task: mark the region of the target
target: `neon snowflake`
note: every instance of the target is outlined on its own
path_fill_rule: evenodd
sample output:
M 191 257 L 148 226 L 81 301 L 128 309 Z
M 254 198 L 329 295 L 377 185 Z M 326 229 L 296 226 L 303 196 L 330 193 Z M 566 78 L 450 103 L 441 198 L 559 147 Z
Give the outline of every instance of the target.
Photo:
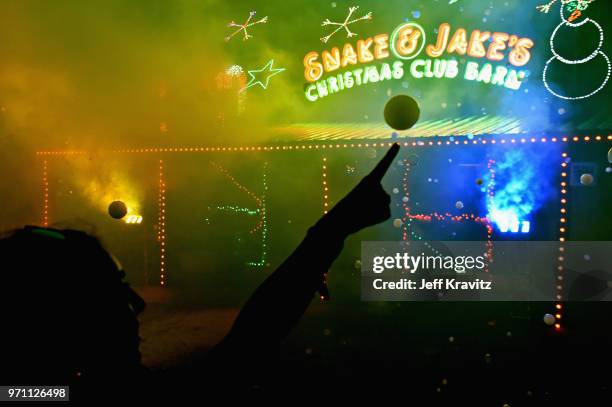
M 561 6 L 567 6 L 567 11 L 571 13 L 577 10 L 580 11 L 585 11 L 589 4 L 595 0 L 560 0 Z M 536 9 L 541 12 L 548 13 L 551 7 L 557 0 L 551 0 L 549 3 L 537 6 Z
M 268 17 L 266 16 L 259 20 L 251 22 L 252 18 L 256 15 L 256 11 L 251 11 L 247 19 L 244 24 L 238 24 L 232 21 L 228 24 L 228 27 L 240 27 L 236 31 L 226 37 L 225 36 L 225 41 L 228 41 L 237 34 L 242 31 L 244 31 L 244 42 L 253 36 L 252 35 L 248 35 L 247 28 L 260 23 L 267 23 Z
M 353 20 L 349 20 L 353 14 L 360 6 L 349 7 L 349 12 L 344 22 L 342 23 L 337 22 L 333 22 L 328 19 L 322 22 L 322 26 L 331 25 L 339 26 L 335 30 L 328 35 L 321 38 L 321 42 L 325 43 L 335 34 L 343 28 L 347 30 L 347 37 L 351 37 L 357 35 L 349 30 L 348 25 L 349 25 L 362 20 L 372 20 L 372 12 L 369 12 L 365 15 L 359 18 Z

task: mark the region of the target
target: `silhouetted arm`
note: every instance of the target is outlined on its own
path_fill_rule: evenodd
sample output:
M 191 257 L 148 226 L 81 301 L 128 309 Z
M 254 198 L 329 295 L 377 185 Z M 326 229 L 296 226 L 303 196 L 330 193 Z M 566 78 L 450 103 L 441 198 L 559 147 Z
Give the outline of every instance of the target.
M 275 347 L 285 338 L 298 320 L 303 314 L 323 281 L 324 275 L 341 252 L 346 235 L 334 230 L 323 220 L 309 230 L 306 237 L 292 254 L 261 284 L 243 307 L 230 332 L 222 343 L 224 347 L 230 346 L 233 351 L 248 352 L 252 349 L 260 352 L 266 348 Z
M 324 275 L 341 252 L 346 237 L 366 227 L 382 222 L 390 217 L 390 197 L 382 188 L 380 181 L 399 150 L 399 145 L 395 144 L 372 172 L 367 176 L 327 214 L 308 230 L 306 237 L 292 254 L 258 288 L 245 305 L 238 316 L 230 332 L 217 348 L 215 352 L 224 354 L 228 353 L 235 356 L 261 354 L 278 346 L 282 340 L 286 337 L 307 308 L 316 292 L 322 285 Z

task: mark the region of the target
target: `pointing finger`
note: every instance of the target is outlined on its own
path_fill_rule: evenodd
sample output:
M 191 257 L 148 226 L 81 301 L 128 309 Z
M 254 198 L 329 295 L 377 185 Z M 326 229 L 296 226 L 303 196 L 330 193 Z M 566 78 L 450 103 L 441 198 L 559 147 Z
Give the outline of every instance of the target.
M 380 182 L 393 162 L 399 151 L 400 147 L 399 143 L 394 143 L 382 159 L 372 171 L 368 176 L 372 180 L 376 182 Z

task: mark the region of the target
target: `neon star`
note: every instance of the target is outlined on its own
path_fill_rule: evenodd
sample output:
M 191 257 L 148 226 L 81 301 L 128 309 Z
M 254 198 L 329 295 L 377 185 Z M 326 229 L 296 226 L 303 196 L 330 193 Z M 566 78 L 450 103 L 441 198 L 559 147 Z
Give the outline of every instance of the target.
M 240 27 L 236 31 L 226 37 L 225 36 L 225 41 L 228 41 L 237 34 L 242 31 L 244 32 L 244 36 L 243 40 L 245 41 L 252 37 L 252 35 L 248 35 L 247 28 L 260 23 L 266 23 L 268 18 L 267 16 L 266 16 L 259 20 L 252 22 L 251 23 L 251 19 L 256 15 L 256 11 L 251 11 L 247 19 L 244 24 L 238 24 L 232 21 L 228 24 L 228 27 Z
M 244 91 L 251 87 L 259 84 L 263 89 L 267 89 L 271 77 L 272 77 L 285 70 L 285 68 L 273 68 L 274 60 L 270 60 L 262 69 L 256 70 L 249 70 L 248 72 L 250 79 L 246 86 L 241 90 Z M 266 75 L 264 80 L 258 78 L 259 74 Z

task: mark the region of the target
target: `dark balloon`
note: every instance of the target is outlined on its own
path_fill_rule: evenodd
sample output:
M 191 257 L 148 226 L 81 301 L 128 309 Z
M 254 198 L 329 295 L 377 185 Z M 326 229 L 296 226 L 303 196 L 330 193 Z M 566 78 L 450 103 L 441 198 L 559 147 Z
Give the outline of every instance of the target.
M 420 109 L 415 99 L 407 95 L 398 95 L 391 98 L 387 103 L 384 110 L 384 118 L 387 124 L 392 128 L 398 130 L 406 130 L 412 127 L 417 121 L 420 115 Z
M 117 200 L 118 201 L 114 201 L 109 205 L 108 210 L 110 216 L 115 219 L 121 219 L 127 215 L 128 209 L 125 203 L 121 201 Z

